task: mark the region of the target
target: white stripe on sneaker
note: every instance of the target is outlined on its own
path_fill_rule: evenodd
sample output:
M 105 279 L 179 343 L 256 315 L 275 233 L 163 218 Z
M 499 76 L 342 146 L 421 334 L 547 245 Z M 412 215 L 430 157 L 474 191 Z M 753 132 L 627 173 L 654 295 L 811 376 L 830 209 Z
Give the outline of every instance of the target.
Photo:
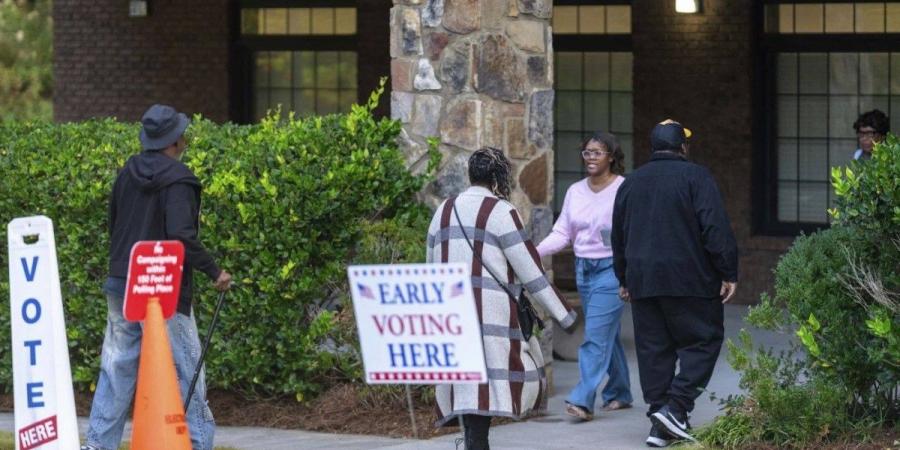
M 696 439 L 681 428 L 676 425 L 677 421 L 673 419 L 671 421 L 669 416 L 657 412 L 651 415 L 651 419 L 659 426 L 676 436 L 693 442 L 697 442 Z
M 649 446 L 659 448 L 667 447 L 670 445 L 670 441 L 668 440 L 651 436 L 648 436 L 646 443 Z

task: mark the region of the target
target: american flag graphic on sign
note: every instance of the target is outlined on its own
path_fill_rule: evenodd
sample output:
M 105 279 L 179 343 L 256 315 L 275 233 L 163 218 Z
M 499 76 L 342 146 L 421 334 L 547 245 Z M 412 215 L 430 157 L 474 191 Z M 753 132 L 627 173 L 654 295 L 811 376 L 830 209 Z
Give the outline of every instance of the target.
M 365 298 L 373 300 L 375 300 L 375 295 L 373 291 L 367 286 L 361 283 L 358 283 L 358 287 L 360 295 Z
M 452 298 L 457 297 L 463 294 L 464 290 L 464 283 L 461 281 L 452 286 L 451 289 L 450 297 Z

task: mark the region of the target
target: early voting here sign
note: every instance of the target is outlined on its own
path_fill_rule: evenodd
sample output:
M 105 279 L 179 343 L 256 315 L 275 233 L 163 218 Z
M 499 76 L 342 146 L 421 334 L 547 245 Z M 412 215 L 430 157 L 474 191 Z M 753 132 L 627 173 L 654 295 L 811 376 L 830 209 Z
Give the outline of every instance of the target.
M 47 216 L 16 218 L 8 224 L 8 245 L 14 393 L 16 448 L 20 450 L 47 449 L 71 450 L 79 448 L 78 433 L 65 326 L 52 221 Z
M 468 267 L 463 263 L 451 264 L 424 264 L 353 266 L 347 267 L 366 376 L 368 384 L 412 384 L 483 383 L 487 381 L 481 330 L 475 306 Z

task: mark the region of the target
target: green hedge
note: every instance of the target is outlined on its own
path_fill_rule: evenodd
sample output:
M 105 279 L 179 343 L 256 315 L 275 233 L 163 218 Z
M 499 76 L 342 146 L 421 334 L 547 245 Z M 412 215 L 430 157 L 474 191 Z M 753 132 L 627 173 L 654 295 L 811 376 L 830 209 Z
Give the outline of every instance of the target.
M 296 395 L 299 400 L 318 391 L 326 380 L 346 373 L 354 363 L 351 353 L 333 353 L 326 344 L 335 332 L 334 300 L 342 295 L 346 265 L 358 250 L 363 232 L 384 219 L 401 228 L 417 223 L 421 208 L 413 199 L 437 163 L 436 151 L 425 175 L 411 175 L 396 144 L 400 123 L 386 119 L 376 120 L 372 114 L 380 89 L 365 106 L 355 106 L 349 114 L 282 121 L 272 117 L 257 125 L 219 124 L 197 117 L 186 133 L 189 148 L 184 159 L 204 184 L 200 237 L 223 268 L 235 275 L 236 287 L 230 292 L 207 360 L 210 386 L 268 395 Z M 137 124 L 103 120 L 74 124 L 0 123 L 0 171 L 7 178 L 0 186 L 0 217 L 5 219 L 43 213 L 54 220 L 74 380 L 79 389 L 88 389 L 96 378 L 107 307 L 101 289 L 106 273 L 108 247 L 106 206 L 110 188 L 119 167 L 139 149 Z M 210 283 L 203 275 L 195 277 L 195 312 L 204 334 L 216 299 Z M 0 308 L 0 384 L 9 385 L 11 377 L 8 308 Z M 0 297 L 8 298 L 8 283 L 3 276 Z

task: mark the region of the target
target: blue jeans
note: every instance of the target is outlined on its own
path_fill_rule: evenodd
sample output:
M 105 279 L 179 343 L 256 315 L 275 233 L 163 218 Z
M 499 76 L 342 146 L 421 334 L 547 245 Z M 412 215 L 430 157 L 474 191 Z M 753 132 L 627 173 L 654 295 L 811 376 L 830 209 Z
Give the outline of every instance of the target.
M 107 294 L 108 308 L 107 326 L 101 356 L 101 369 L 91 410 L 86 444 L 106 450 L 115 450 L 119 448 L 126 420 L 135 395 L 136 381 L 141 348 L 142 324 L 137 322 L 127 322 L 123 316 L 123 297 Z M 186 396 L 201 352 L 201 346 L 194 317 L 177 313 L 166 322 L 182 399 Z M 186 416 L 193 450 L 212 450 L 215 427 L 215 422 L 206 400 L 205 370 L 202 370 Z
M 579 350 L 580 381 L 573 389 L 568 398 L 567 403 L 593 410 L 597 391 L 604 378 L 608 373 L 609 379 L 602 393 L 603 405 L 615 400 L 628 404 L 633 403 L 627 360 L 619 337 L 621 316 L 623 303 L 618 296 L 618 282 L 614 274 L 612 258 L 596 259 L 576 258 L 575 264 L 577 285 L 582 301 L 585 320 L 585 340 Z

